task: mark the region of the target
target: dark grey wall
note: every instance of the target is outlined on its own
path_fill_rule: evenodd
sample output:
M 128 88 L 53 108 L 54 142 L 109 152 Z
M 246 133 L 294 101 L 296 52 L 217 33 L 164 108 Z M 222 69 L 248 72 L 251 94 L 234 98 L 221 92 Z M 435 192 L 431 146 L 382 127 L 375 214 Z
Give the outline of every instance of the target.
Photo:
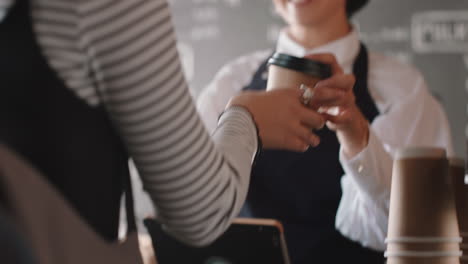
M 456 152 L 461 157 L 465 157 L 466 96 L 468 89 L 468 0 L 371 0 L 369 5 L 353 19 L 361 32 L 362 38 L 371 49 L 387 54 L 416 65 L 424 74 L 431 90 L 441 101 L 450 119 Z M 272 0 L 172 0 L 171 3 L 181 51 L 187 76 L 191 84 L 193 94 L 196 97 L 223 64 L 238 56 L 260 49 L 270 48 L 274 46 L 276 36 L 282 25 L 281 20 L 273 13 Z

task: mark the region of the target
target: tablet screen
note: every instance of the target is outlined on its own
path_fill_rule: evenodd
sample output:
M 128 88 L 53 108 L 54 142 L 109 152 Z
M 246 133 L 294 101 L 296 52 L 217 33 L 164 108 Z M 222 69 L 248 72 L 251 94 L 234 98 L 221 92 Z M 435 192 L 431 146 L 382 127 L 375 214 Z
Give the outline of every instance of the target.
M 252 263 L 288 264 L 289 260 L 283 234 L 281 225 L 277 221 L 271 220 L 262 221 L 262 220 L 245 221 L 241 219 L 237 219 L 225 233 L 213 243 L 207 247 L 197 248 L 188 246 L 178 241 L 165 233 L 160 224 L 153 220 L 144 220 L 152 239 L 156 257 L 159 264 L 176 264 L 180 263 L 209 264 L 247 264 Z

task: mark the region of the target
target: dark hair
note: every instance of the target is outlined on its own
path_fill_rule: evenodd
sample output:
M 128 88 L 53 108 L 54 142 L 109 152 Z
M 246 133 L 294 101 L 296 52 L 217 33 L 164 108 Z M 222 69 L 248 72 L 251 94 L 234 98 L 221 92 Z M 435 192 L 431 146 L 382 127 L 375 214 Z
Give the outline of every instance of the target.
M 347 0 L 346 3 L 346 10 L 348 18 L 352 17 L 354 14 L 367 4 L 369 0 Z

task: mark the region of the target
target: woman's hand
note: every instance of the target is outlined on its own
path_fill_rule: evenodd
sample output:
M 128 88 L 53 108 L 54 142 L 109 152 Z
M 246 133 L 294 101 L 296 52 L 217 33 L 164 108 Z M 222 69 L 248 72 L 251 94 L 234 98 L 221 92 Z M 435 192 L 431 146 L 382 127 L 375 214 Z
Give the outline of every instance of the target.
M 309 103 L 309 106 L 321 112 L 327 121 L 326 124 L 329 129 L 336 131 L 338 139 L 347 158 L 351 158 L 361 152 L 368 145 L 369 129 L 369 124 L 367 120 L 361 112 L 355 101 L 355 96 L 353 92 L 353 88 L 355 83 L 355 77 L 351 74 L 345 74 L 337 62 L 335 56 L 331 54 L 317 54 L 315 55 L 307 56 L 307 58 L 320 61 L 331 65 L 332 69 L 332 76 L 325 80 L 318 82 L 314 88 L 314 95 L 312 99 Z
M 324 117 L 315 111 L 303 105 L 300 99 L 303 92 L 299 89 L 276 89 L 268 92 L 244 92 L 231 99 L 227 107 L 236 106 L 241 106 L 247 109 L 251 113 L 259 131 L 259 135 L 262 141 L 264 148 L 277 149 L 284 149 L 301 152 L 306 151 L 311 146 L 317 146 L 320 142 L 319 137 L 313 133 L 313 129 L 319 129 L 323 127 L 325 123 Z

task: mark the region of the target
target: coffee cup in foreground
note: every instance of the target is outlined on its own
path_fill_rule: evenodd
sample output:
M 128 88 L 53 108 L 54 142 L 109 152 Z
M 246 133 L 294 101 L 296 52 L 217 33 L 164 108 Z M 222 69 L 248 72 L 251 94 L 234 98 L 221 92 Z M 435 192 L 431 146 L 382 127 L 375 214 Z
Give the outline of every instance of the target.
M 463 253 L 462 257 L 460 259 L 460 264 L 468 264 L 468 186 L 465 182 L 465 160 L 458 158 L 449 158 L 449 173 L 451 177 L 454 188 L 455 194 L 455 202 L 457 211 L 458 221 L 461 236 L 463 240 L 460 247 Z
M 313 88 L 316 83 L 331 76 L 331 66 L 321 62 L 309 59 L 296 57 L 281 53 L 275 53 L 268 61 L 268 72 L 267 91 L 280 88 L 298 88 L 303 85 Z
M 385 253 L 385 257 L 388 259 L 386 263 L 389 264 L 459 264 L 462 253 L 461 251 L 399 251 L 394 251 L 392 252 L 387 250 Z
M 401 237 L 396 239 L 386 239 L 385 243 L 387 244 L 387 252 L 393 253 L 394 252 L 403 252 L 407 251 L 414 252 L 460 252 L 460 244 L 462 240 L 460 237 Z
M 461 236 L 465 239 L 464 243 L 468 243 L 468 225 L 468 186 L 465 182 L 465 162 L 463 159 L 455 158 L 449 158 L 449 174 L 451 178 L 453 185 L 455 196 L 455 201 L 458 219 L 458 222 Z
M 467 264 L 468 262 L 468 257 L 466 256 L 462 256 L 460 259 L 460 263 L 463 264 Z
M 460 262 L 459 258 L 461 258 L 457 255 L 455 256 L 432 256 L 428 257 L 412 256 L 398 256 L 400 257 L 392 256 L 387 256 L 388 260 L 387 259 L 387 264 L 459 264 Z
M 396 154 L 393 168 L 389 218 L 388 239 L 397 239 L 401 237 L 430 237 L 457 238 L 460 236 L 459 232 L 451 181 L 448 175 L 448 162 L 444 149 L 429 147 L 417 147 L 400 150 Z

